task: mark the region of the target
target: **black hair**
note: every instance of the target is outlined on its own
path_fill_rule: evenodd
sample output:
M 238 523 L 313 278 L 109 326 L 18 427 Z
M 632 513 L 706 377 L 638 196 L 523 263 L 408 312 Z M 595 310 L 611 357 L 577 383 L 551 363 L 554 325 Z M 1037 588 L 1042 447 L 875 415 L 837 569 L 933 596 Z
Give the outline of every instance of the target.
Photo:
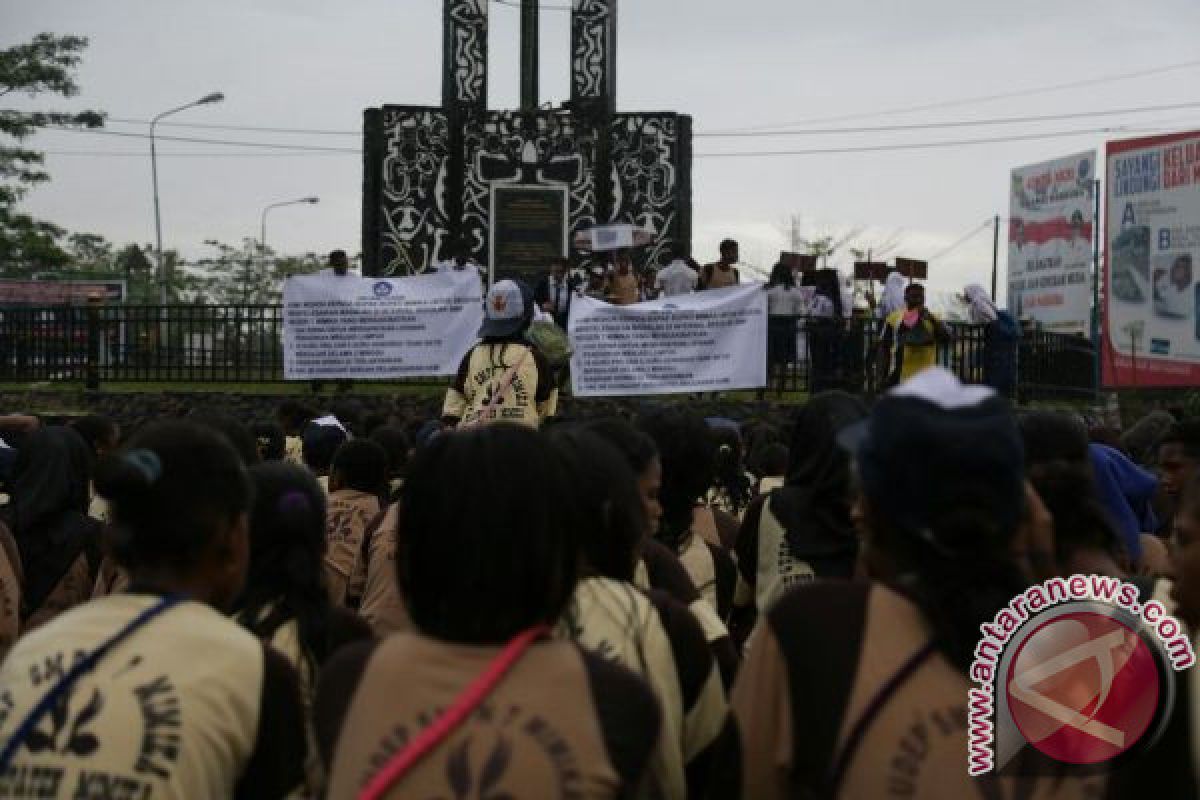
M 286 439 L 283 429 L 278 423 L 267 421 L 261 421 L 251 424 L 250 429 L 255 439 L 260 461 L 282 461 L 286 454 Z
M 362 436 L 366 435 L 364 428 L 366 414 L 363 404 L 354 398 L 339 398 L 332 403 L 330 411 L 352 436 Z
M 780 261 L 773 267 L 768 280 L 764 288 L 769 289 L 780 285 L 790 288 L 795 288 L 795 279 L 792 269 Z
M 778 442 L 764 443 L 757 452 L 753 454 L 756 468 L 761 476 L 781 476 L 786 473 L 789 457 L 789 450 L 786 446 Z
M 348 267 L 349 263 L 347 253 L 343 250 L 337 249 L 330 252 L 328 258 L 328 263 L 333 267 Z
M 639 428 L 654 441 L 658 450 L 662 469 L 662 481 L 659 498 L 663 510 L 658 537 L 675 550 L 691 530 L 694 508 L 712 485 L 715 449 L 706 424 L 700 417 L 692 413 L 674 409 L 663 409 L 648 414 L 639 421 Z
M 836 270 L 830 269 L 817 270 L 815 281 L 816 292 L 830 300 L 834 308 L 834 319 L 840 319 L 844 317 L 845 310 L 843 306 L 841 290 Z
M 646 527 L 644 507 L 638 492 L 637 476 L 621 453 L 601 437 L 581 427 L 556 429 L 548 438 L 561 462 L 571 490 L 570 523 L 579 539 L 582 555 L 590 572 L 601 576 L 625 582 L 632 582 L 639 544 Z
M 87 415 L 72 421 L 68 426 L 77 432 L 84 440 L 93 454 L 97 454 L 98 445 L 111 440 L 115 442 L 119 434 L 119 427 L 115 420 L 109 417 L 101 415 Z
M 286 623 L 295 619 L 302 654 L 314 674 L 329 653 L 328 630 L 332 604 L 323 582 L 323 557 L 326 545 L 325 531 L 326 513 L 325 495 L 311 473 L 295 464 L 266 463 L 249 469 L 255 497 L 250 519 L 250 558 L 245 589 L 236 604 L 241 624 L 261 638 L 269 639 Z
M 305 464 L 316 473 L 320 475 L 328 474 L 331 468 L 336 451 L 347 441 L 348 437 L 345 431 L 335 425 L 320 425 L 310 424 L 305 431 L 302 440 L 302 451 Z
M 721 241 L 719 247 L 719 252 L 723 252 L 729 248 L 738 247 L 738 241 L 728 238 Z
M 276 417 L 287 435 L 299 435 L 306 424 L 318 416 L 315 410 L 297 401 L 291 400 L 285 400 L 277 407 Z
M 383 426 L 374 430 L 370 435 L 370 439 L 380 445 L 386 453 L 388 462 L 388 477 L 393 479 L 403 477 L 409 454 L 413 446 L 412 441 L 408 435 L 402 428 L 393 426 Z
M 212 429 L 226 438 L 241 458 L 244 466 L 252 466 L 259 463 L 260 459 L 256 440 L 247 425 L 232 415 L 218 412 L 194 411 L 188 416 L 189 420 L 201 426 Z
M 1125 557 L 1120 537 L 1097 493 L 1088 447 L 1090 434 L 1079 417 L 1061 412 L 1037 411 L 1022 416 L 1018 422 L 1024 444 L 1027 477 L 1053 519 L 1055 555 L 1059 565 L 1065 565 L 1074 553 L 1087 549 L 1099 550 L 1109 554 L 1119 562 Z
M 131 570 L 146 566 L 163 566 L 175 569 L 189 569 L 210 544 L 214 536 L 249 509 L 252 489 L 242 460 L 227 439 L 212 429 L 182 420 L 149 424 L 132 438 L 125 449 L 102 460 L 95 479 L 96 492 L 110 502 L 112 519 L 110 532 L 112 554 L 121 565 Z
M 335 453 L 331 467 L 332 474 L 336 476 L 340 487 L 384 497 L 387 495 L 388 470 L 388 456 L 382 446 L 369 439 L 356 439 L 345 442 Z
M 413 623 L 424 634 L 449 642 L 498 645 L 536 624 L 556 624 L 573 593 L 578 576 L 579 549 L 575 531 L 568 524 L 570 491 L 559 462 L 540 435 L 527 428 L 500 423 L 439 435 L 416 455 L 399 504 L 396 561 L 399 585 Z M 471 477 L 470 493 L 464 498 L 463 477 Z
M 744 469 L 741 435 L 735 430 L 728 427 L 710 428 L 709 434 L 713 441 L 714 453 L 714 482 L 713 486 L 721 497 L 726 500 L 734 513 L 738 513 L 747 506 L 752 498 L 752 487 Z
M 617 417 L 610 417 L 585 423 L 585 430 L 599 437 L 615 448 L 623 457 L 635 474 L 640 477 L 658 456 L 658 450 L 653 439 L 644 433 L 637 430 L 625 420 Z
M 1160 441 L 1159 446 L 1167 444 L 1177 444 L 1181 446 L 1187 458 L 1196 460 L 1200 460 L 1200 420 L 1190 420 L 1174 424 Z

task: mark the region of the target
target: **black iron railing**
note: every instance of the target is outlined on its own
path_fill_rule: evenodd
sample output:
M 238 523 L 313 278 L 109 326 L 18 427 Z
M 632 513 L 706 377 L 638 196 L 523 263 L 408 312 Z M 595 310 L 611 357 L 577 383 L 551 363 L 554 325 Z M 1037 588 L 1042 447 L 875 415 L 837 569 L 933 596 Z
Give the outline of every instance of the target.
M 204 383 L 258 383 L 283 381 L 283 308 L 277 305 L 96 306 L 0 307 L 0 380 L 9 382 L 82 381 L 94 386 L 105 382 Z M 998 341 L 985 326 L 952 324 L 953 339 L 938 348 L 938 361 L 970 383 L 998 382 L 1019 400 L 1091 399 L 1095 393 L 1092 343 L 1083 338 L 1043 332 L 1026 333 L 1017 343 Z M 888 372 L 879 348 L 880 325 L 876 320 L 856 319 L 841 323 L 795 316 L 787 320 L 794 342 L 769 370 L 770 390 L 812 392 L 836 388 L 872 395 L 882 388 Z

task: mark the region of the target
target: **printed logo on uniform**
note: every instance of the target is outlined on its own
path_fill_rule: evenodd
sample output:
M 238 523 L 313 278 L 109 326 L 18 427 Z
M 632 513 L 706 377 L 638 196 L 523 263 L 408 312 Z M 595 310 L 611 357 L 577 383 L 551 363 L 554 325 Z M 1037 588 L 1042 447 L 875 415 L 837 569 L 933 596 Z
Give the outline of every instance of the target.
M 1137 587 L 1112 577 L 1075 575 L 1035 585 L 1003 607 L 992 622 L 980 626 L 983 636 L 975 650 L 969 678 L 977 685 L 969 690 L 968 771 L 970 775 L 1031 771 L 1029 763 L 1047 760 L 1080 768 L 1135 756 L 1152 746 L 1166 725 L 1175 696 L 1175 672 L 1189 668 L 1196 662 L 1192 645 L 1181 624 L 1156 601 L 1142 602 Z
M 384 281 L 379 281 L 373 284 L 373 292 L 375 297 L 381 299 L 388 297 L 392 294 L 393 290 L 391 283 Z

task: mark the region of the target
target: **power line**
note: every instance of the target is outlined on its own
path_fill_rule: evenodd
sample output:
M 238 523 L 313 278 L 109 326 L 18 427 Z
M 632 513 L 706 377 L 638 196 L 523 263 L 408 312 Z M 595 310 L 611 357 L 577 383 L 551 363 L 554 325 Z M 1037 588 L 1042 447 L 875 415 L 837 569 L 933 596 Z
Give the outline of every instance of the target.
M 159 127 L 169 127 L 246 132 L 263 132 L 289 134 L 333 135 L 342 136 L 360 136 L 364 133 L 360 130 L 339 130 L 257 126 L 251 125 L 231 125 L 204 123 L 181 123 L 159 122 Z M 105 122 L 115 122 L 120 124 L 141 125 L 150 125 L 150 120 L 131 118 L 107 117 Z
M 811 117 L 786 123 L 750 126 L 744 129 L 748 131 L 795 126 L 816 122 L 837 122 L 891 115 L 915 113 L 1038 95 L 1134 79 L 1200 67 L 1200 60 L 1193 60 L 1148 69 L 1026 89 L 987 95 L 982 95 L 917 105 L 831 116 Z
M 257 148 L 292 150 L 310 152 L 354 153 L 361 153 L 361 149 L 280 143 L 272 143 L 237 140 L 211 139 L 195 137 L 184 137 L 164 135 L 153 137 L 158 141 L 168 141 L 228 146 L 237 146 Z M 150 134 L 97 129 L 75 128 L 67 126 L 45 126 L 44 129 L 82 134 L 101 135 L 129 138 L 150 139 Z
M 769 130 L 713 132 L 696 132 L 695 137 L 723 138 L 732 137 L 765 137 L 791 135 L 819 135 L 910 131 L 935 129 L 1035 123 L 1061 120 L 1171 111 L 1200 107 L 1200 101 L 1187 103 L 1108 110 L 1097 110 L 1048 115 L 992 118 L 977 120 L 963 120 L 862 127 L 820 128 L 781 130 Z
M 985 230 L 994 224 L 993 218 L 989 218 L 979 226 L 973 229 L 949 246 L 940 251 L 935 255 L 927 259 L 928 264 L 938 260 L 962 246 Z
M 930 149 L 944 147 L 968 146 L 1038 140 L 1107 133 L 1118 133 L 1127 132 L 1125 128 L 1119 126 L 1084 130 L 1066 131 L 969 139 L 878 145 L 779 151 L 737 151 L 718 153 L 696 153 L 693 158 L 756 157 L 801 156 Z
M 335 156 L 361 156 L 361 151 L 347 150 L 346 151 L 314 152 L 303 151 L 287 152 L 223 152 L 219 151 L 207 152 L 158 152 L 157 158 L 185 157 L 190 158 L 249 158 Z M 59 156 L 119 157 L 147 158 L 147 151 L 62 150 L 43 150 L 44 155 Z

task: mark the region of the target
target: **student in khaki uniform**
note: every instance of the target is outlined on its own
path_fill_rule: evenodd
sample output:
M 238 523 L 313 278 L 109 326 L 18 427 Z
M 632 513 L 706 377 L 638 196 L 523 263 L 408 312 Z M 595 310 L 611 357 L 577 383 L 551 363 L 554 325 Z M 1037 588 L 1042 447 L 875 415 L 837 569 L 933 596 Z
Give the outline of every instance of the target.
M 320 668 L 344 645 L 372 638 L 370 627 L 355 614 L 331 602 L 324 583 L 326 497 L 310 472 L 301 467 L 280 462 L 258 465 L 249 470 L 255 493 L 250 520 L 250 560 L 245 590 L 238 599 L 236 618 L 245 628 L 272 645 L 297 671 L 305 715 L 311 735 L 311 706 Z M 324 780 L 311 736 L 306 785 L 310 796 L 318 796 Z
M 640 283 L 638 276 L 633 268 L 629 252 L 625 250 L 619 250 L 616 255 L 614 266 L 607 276 L 605 299 L 615 305 L 629 305 L 639 302 Z
M 363 555 L 365 534 L 368 526 L 381 512 L 380 498 L 387 495 L 387 455 L 381 446 L 371 440 L 357 439 L 342 445 L 334 456 L 330 480 L 326 532 L 327 547 L 324 560 L 327 588 L 334 603 L 344 607 L 357 608 L 362 599 L 366 580 L 366 561 Z
M 847 429 L 841 441 L 861 437 L 854 449 L 862 488 L 863 566 L 872 583 L 818 582 L 792 590 L 770 609 L 755 635 L 732 698 L 742 739 L 744 796 L 764 800 L 789 797 L 878 798 L 903 785 L 906 796 L 928 800 L 986 796 L 983 785 L 966 773 L 968 674 L 982 625 L 1033 581 L 1018 556 L 1025 491 L 1021 438 L 1006 402 L 987 388 L 962 386 L 952 374 L 935 367 L 879 400 L 867 425 Z M 995 797 L 1090 798 L 1103 796 L 1104 776 L 1071 777 L 1049 764 L 1028 764 L 1019 776 L 989 777 Z
M 737 242 L 731 239 L 727 239 L 721 242 L 719 249 L 720 259 L 716 262 L 707 265 L 703 268 L 700 278 L 702 289 L 718 289 L 734 286 L 740 283 L 740 275 L 735 266 L 739 258 L 739 247 Z
M 152 424 L 136 436 L 128 449 L 101 465 L 95 487 L 112 505 L 114 555 L 134 581 L 129 592 L 94 600 L 64 613 L 19 640 L 0 667 L 5 709 L 0 716 L 0 797 L 24 796 L 25 788 L 36 784 L 47 797 L 92 797 L 118 790 L 123 796 L 175 800 L 195 798 L 282 798 L 301 783 L 305 751 L 304 730 L 295 674 L 284 658 L 223 614 L 244 584 L 248 557 L 247 516 L 251 490 L 242 463 L 228 442 L 216 433 L 186 422 Z M 45 666 L 85 664 L 80 672 Z
M 538 349 L 523 338 L 533 319 L 534 309 L 532 293 L 515 281 L 503 280 L 492 286 L 485 299 L 485 320 L 480 330 L 480 341 L 464 357 L 443 403 L 442 422 L 449 427 L 466 427 L 494 422 L 510 422 L 537 428 L 542 419 L 556 413 L 558 391 L 552 370 Z
M 647 526 L 634 475 L 619 452 L 600 437 L 578 428 L 556 429 L 549 439 L 563 464 L 572 492 L 570 523 L 581 538 L 583 557 L 582 577 L 556 632 L 640 674 L 656 692 L 663 714 L 662 732 L 650 767 L 661 795 L 668 798 L 734 796 L 736 780 L 730 781 L 728 752 L 735 742 L 720 675 L 699 624 L 684 606 L 662 591 L 641 592 L 633 583 L 638 547 Z
M 0 663 L 2 663 L 6 654 L 16 639 L 20 629 L 20 604 L 22 580 L 19 555 L 15 541 L 6 527 L 0 522 Z
M 397 577 L 416 632 L 396 634 L 375 645 L 352 645 L 332 661 L 321 676 L 315 711 L 318 741 L 331 766 L 328 798 L 352 798 L 402 760 L 420 751 L 425 757 L 381 788 L 381 797 L 628 797 L 639 791 L 661 724 L 656 698 L 642 680 L 628 670 L 566 641 L 536 636 L 558 621 L 576 587 L 580 550 L 568 520 L 569 491 L 559 463 L 537 434 L 521 426 L 498 424 L 438 436 L 416 456 L 399 505 Z M 450 706 L 465 713 L 447 735 L 414 752 L 413 745 Z M 462 494 L 463 475 L 473 475 L 469 503 Z M 539 503 L 530 503 L 527 487 L 539 487 Z
M 39 429 L 28 437 L 18 454 L 11 483 L 12 502 L 4 511 L 3 520 L 8 526 L 17 544 L 24 581 L 22 596 L 22 631 L 28 631 L 48 621 L 58 614 L 88 600 L 94 587 L 100 560 L 102 524 L 87 515 L 91 486 L 92 456 L 84 439 L 73 429 L 52 426 Z

